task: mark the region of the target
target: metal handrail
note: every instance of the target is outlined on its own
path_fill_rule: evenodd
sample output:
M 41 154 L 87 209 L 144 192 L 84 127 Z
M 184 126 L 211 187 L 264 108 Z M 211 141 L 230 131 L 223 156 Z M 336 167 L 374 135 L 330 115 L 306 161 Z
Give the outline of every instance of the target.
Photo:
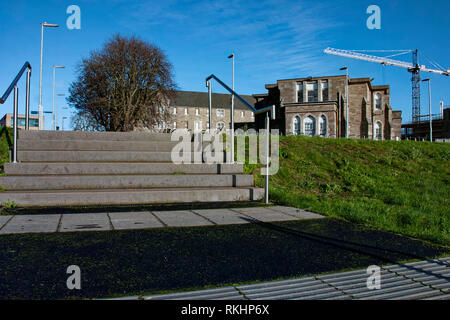
M 29 131 L 30 95 L 30 87 L 31 73 L 32 69 L 31 64 L 27 61 L 23 66 L 3 95 L 0 99 L 0 104 L 4 104 L 13 90 L 14 88 L 14 98 L 13 121 L 13 149 L 12 160 L 15 164 L 17 161 L 17 145 L 18 123 L 18 104 L 19 90 L 17 85 L 23 74 L 27 69 L 26 95 L 26 99 L 25 106 L 26 110 L 25 114 L 26 120 L 25 129 Z
M 269 202 L 269 147 L 270 125 L 270 119 L 275 120 L 276 118 L 275 105 L 270 106 L 260 109 L 255 108 L 228 86 L 213 74 L 206 78 L 206 86 L 208 87 L 209 109 L 209 128 L 211 131 L 212 103 L 212 92 L 211 79 L 217 80 L 216 81 L 234 96 L 239 99 L 242 103 L 256 115 L 259 114 L 266 113 L 265 122 L 266 135 L 265 152 L 266 159 L 265 182 L 265 203 L 268 204 Z M 234 151 L 234 132 L 231 132 L 231 150 Z M 231 157 L 233 163 L 234 161 L 234 155 L 232 152 Z M 232 122 L 233 117 L 229 118 Z M 270 118 L 268 117 L 270 112 Z M 234 125 L 233 123 L 232 127 L 233 129 Z
M 210 87 L 210 80 L 213 79 L 215 80 L 223 87 L 242 102 L 243 104 L 255 114 L 261 114 L 266 112 L 270 112 L 271 116 L 270 116 L 273 121 L 275 118 L 275 105 L 267 107 L 261 109 L 257 109 L 255 108 L 251 105 L 244 99 L 234 91 L 218 78 L 213 74 L 206 78 L 206 85 L 209 89 Z M 210 118 L 211 120 L 211 115 Z M 211 127 L 211 122 L 210 125 Z

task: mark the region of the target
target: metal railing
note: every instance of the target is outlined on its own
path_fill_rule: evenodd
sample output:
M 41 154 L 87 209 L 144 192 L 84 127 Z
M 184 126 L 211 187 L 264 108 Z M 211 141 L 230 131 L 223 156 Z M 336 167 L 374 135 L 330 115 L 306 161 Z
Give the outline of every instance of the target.
M 17 85 L 23 74 L 27 69 L 26 93 L 26 97 L 25 106 L 26 109 L 25 114 L 25 129 L 29 131 L 30 97 L 30 84 L 31 74 L 32 68 L 30 62 L 25 62 L 25 63 L 17 75 L 12 82 L 3 95 L 0 99 L 0 104 L 4 104 L 13 90 L 14 90 L 13 115 L 13 146 L 12 161 L 17 164 L 17 146 L 18 124 L 18 104 L 19 90 Z
M 244 99 L 228 86 L 213 74 L 206 78 L 206 85 L 208 88 L 209 112 L 209 130 L 212 130 L 211 122 L 212 112 L 212 87 L 211 80 L 214 79 L 225 89 L 238 99 L 249 109 L 256 115 L 266 113 L 265 122 L 266 135 L 265 150 L 265 170 L 265 203 L 268 204 L 269 202 L 269 154 L 270 132 L 270 119 L 275 120 L 276 116 L 275 109 L 275 105 L 274 105 L 260 109 L 256 109 L 255 107 L 251 105 Z M 232 129 L 230 140 L 231 144 L 231 163 L 235 162 L 234 161 L 234 133 Z M 234 117 L 230 117 L 230 121 L 234 121 Z M 231 123 L 231 128 L 234 128 L 234 123 Z M 231 105 L 230 106 L 230 112 L 232 112 Z

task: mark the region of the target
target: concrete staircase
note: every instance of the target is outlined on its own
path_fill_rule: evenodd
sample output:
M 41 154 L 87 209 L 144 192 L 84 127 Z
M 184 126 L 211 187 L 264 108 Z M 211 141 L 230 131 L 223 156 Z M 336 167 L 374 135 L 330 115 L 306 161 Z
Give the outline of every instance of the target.
M 55 206 L 177 203 L 254 201 L 263 199 L 264 189 L 254 188 L 253 175 L 243 175 L 243 164 L 174 164 L 171 160 L 171 151 L 176 142 L 170 141 L 170 134 L 131 132 L 127 133 L 39 131 L 20 131 L 18 138 L 18 163 L 5 163 L 5 176 L 0 176 L 0 186 L 6 191 L 0 192 L 0 203 L 13 201 L 20 206 Z

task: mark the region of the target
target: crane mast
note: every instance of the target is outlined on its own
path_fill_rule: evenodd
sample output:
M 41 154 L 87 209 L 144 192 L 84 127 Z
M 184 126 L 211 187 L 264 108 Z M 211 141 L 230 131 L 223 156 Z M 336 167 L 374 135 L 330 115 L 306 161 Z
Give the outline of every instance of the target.
M 414 50 L 412 55 L 413 57 L 413 68 L 409 68 L 408 71 L 412 73 L 412 122 L 415 123 L 420 121 L 421 109 L 421 96 L 420 83 L 421 79 L 420 74 L 420 68 L 418 58 L 418 49 Z
M 419 64 L 418 50 L 370 50 L 370 51 L 393 52 L 401 52 L 398 54 L 412 53 L 412 63 L 391 59 L 387 57 L 380 57 L 366 54 L 356 51 L 369 51 L 367 50 L 346 50 L 331 48 L 325 48 L 324 53 L 340 56 L 356 59 L 388 65 L 406 68 L 412 75 L 412 122 L 415 123 L 420 121 L 421 111 L 421 93 L 420 86 L 421 78 L 420 73 L 421 71 L 434 73 L 449 76 L 450 74 L 450 70 L 441 70 L 431 69 Z

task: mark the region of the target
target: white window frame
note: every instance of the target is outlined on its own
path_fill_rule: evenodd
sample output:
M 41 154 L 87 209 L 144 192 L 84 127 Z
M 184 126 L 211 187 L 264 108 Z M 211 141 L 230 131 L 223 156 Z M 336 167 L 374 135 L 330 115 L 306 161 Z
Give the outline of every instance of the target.
M 375 136 L 375 140 L 382 141 L 383 139 L 383 125 L 380 120 L 375 123 L 375 131 L 374 129 Z M 378 130 L 380 131 L 378 135 Z
M 225 109 L 216 109 L 216 116 L 219 118 L 224 118 L 225 116 Z
M 317 121 L 316 120 L 313 116 L 307 116 L 303 121 L 303 134 L 306 136 L 310 136 L 312 137 L 316 135 L 316 129 L 317 131 L 316 125 Z M 307 125 L 309 126 L 310 123 L 312 126 L 312 130 L 307 129 Z M 308 121 L 311 120 L 311 122 Z M 311 132 L 311 134 L 308 133 Z
M 382 110 L 382 95 L 379 93 L 374 93 L 374 108 L 377 110 Z M 380 103 L 377 103 L 378 102 Z
M 321 115 L 319 118 L 319 135 L 322 137 L 327 137 L 328 128 L 328 121 L 326 116 L 325 115 Z M 324 126 L 324 129 L 321 127 Z
M 297 115 L 293 118 L 292 123 L 292 129 L 293 135 L 301 135 L 301 117 Z M 298 118 L 298 130 L 296 130 L 296 124 Z
M 319 100 L 319 94 L 318 90 L 319 90 L 318 86 L 318 82 L 316 80 L 315 82 L 307 83 L 306 87 L 306 91 L 307 101 L 310 102 L 318 102 Z M 310 100 L 309 95 L 310 92 L 315 92 L 313 91 L 317 91 L 317 93 L 315 101 Z

